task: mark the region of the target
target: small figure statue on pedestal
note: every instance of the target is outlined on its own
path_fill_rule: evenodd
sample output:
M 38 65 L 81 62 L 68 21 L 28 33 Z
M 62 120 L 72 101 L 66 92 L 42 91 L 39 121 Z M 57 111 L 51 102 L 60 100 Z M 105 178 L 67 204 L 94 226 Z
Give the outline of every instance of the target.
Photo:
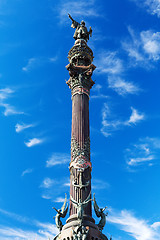
M 73 38 L 76 40 L 78 39 L 82 39 L 86 41 L 86 43 L 89 39 L 89 35 L 91 38 L 92 34 L 92 31 L 91 26 L 88 32 L 86 25 L 85 27 L 85 23 L 82 19 L 81 23 L 76 22 L 71 16 L 72 15 L 68 14 L 69 18 L 72 20 L 72 24 L 71 26 L 72 28 L 76 28 Z

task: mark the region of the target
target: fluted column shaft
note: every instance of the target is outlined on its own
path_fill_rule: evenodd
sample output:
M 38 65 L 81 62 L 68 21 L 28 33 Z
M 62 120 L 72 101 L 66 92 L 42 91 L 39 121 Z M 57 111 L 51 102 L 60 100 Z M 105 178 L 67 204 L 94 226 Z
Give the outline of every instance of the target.
M 93 80 L 91 78 L 93 72 L 96 67 L 92 64 L 93 58 L 93 52 L 88 46 L 85 40 L 80 40 L 79 38 L 69 52 L 68 57 L 70 63 L 66 67 L 70 74 L 70 78 L 67 82 L 67 84 L 71 90 L 72 96 L 72 127 L 71 150 L 70 177 L 70 216 L 76 214 L 80 221 L 86 216 L 90 217 L 92 216 L 91 199 L 91 173 L 90 150 L 89 113 L 89 100 L 90 90 L 94 84 Z
M 72 141 L 75 139 L 78 144 L 81 150 L 83 151 L 85 145 L 88 141 L 88 149 L 90 144 L 89 137 L 89 99 L 87 95 L 85 94 L 77 94 L 73 96 L 72 101 Z M 72 197 L 73 197 L 75 201 L 79 202 L 80 199 L 82 199 L 82 203 L 88 197 L 91 192 L 91 176 L 90 171 L 91 171 L 90 167 L 83 170 L 85 171 L 80 171 L 80 169 L 71 169 L 71 178 L 70 193 Z M 87 207 L 84 208 L 84 214 L 87 215 L 91 216 L 92 215 L 91 206 L 91 202 L 89 202 L 87 206 Z M 70 206 L 70 215 L 74 214 L 78 211 L 77 210 L 73 205 L 71 201 Z M 83 185 L 87 185 L 88 182 L 88 186 L 80 188 L 81 187 L 75 187 L 74 184 L 75 183 L 80 186 L 80 185 L 81 180 Z M 74 160 L 73 156 L 71 151 L 71 162 L 75 161 Z M 87 160 L 90 161 L 90 153 Z

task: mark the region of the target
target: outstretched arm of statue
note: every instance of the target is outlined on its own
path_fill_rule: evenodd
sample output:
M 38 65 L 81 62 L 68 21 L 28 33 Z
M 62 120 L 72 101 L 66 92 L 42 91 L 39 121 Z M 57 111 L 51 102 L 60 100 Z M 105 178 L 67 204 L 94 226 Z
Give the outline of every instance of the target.
M 92 36 L 92 28 L 90 26 L 89 30 L 89 34 L 91 38 Z
M 72 22 L 74 22 L 75 21 L 68 12 L 68 15 Z
M 57 211 L 58 214 L 58 210 L 54 207 L 52 207 L 53 209 Z
M 74 28 L 75 28 L 80 24 L 74 20 L 68 12 L 69 19 L 70 18 L 72 22 L 72 23 L 71 27 Z

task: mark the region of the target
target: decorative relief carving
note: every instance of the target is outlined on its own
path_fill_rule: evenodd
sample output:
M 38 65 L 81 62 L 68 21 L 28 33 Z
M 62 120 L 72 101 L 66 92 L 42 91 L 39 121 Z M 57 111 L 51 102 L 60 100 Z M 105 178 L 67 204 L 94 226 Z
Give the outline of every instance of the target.
M 70 163 L 70 168 L 74 167 L 74 168 L 79 170 L 77 171 L 82 171 L 83 172 L 86 168 L 90 167 L 91 169 L 92 165 L 91 167 L 91 162 L 86 159 L 83 155 L 79 155 L 81 156 L 78 156 L 75 160 Z
M 76 94 L 86 94 L 88 97 L 89 98 L 90 91 L 88 89 L 81 87 L 77 87 L 73 89 L 72 92 L 72 97 Z
M 78 142 L 75 137 L 72 137 L 71 140 L 71 155 L 73 160 L 79 156 L 80 155 L 84 155 L 88 160 L 90 156 L 90 140 L 89 136 L 88 138 L 85 142 L 82 148 L 80 147 Z
M 77 217 L 79 221 L 80 219 L 80 224 L 82 225 L 84 214 L 84 208 L 87 207 L 88 203 L 93 200 L 89 197 L 91 197 L 91 192 L 90 192 L 87 198 L 83 201 L 82 200 L 80 197 L 79 201 L 80 202 L 78 202 L 71 197 L 73 196 L 70 196 L 70 199 L 73 204 L 76 209 L 77 207 Z
M 81 173 L 80 171 L 78 175 L 76 179 L 75 177 L 73 181 L 72 180 L 72 185 L 75 187 L 77 188 L 75 189 L 80 188 L 80 189 L 85 188 L 85 190 L 87 186 L 88 187 L 90 183 L 90 180 L 86 181 L 86 183 L 83 183 L 83 179 L 84 179 L 82 171 Z M 79 179 L 79 184 L 77 183 L 78 181 Z
M 75 66 L 71 63 L 66 66 L 66 67 L 69 72 L 70 76 L 70 79 L 66 82 L 69 87 L 72 91 L 77 87 L 81 88 L 85 88 L 89 90 L 90 90 L 95 83 L 91 78 L 93 72 L 96 67 L 92 64 L 91 64 L 87 66 L 82 65 L 80 66 Z M 73 95 L 73 92 L 72 93 Z
M 71 63 L 77 63 L 79 59 L 79 58 L 83 59 L 83 62 L 88 62 L 87 66 L 88 65 L 91 64 L 92 60 L 93 62 L 93 54 L 92 50 L 88 47 L 85 41 L 81 40 L 77 40 L 75 43 L 75 44 L 70 50 L 68 54 L 68 58 Z
M 86 227 L 82 225 L 78 226 L 77 227 L 73 229 L 73 240 L 86 240 L 89 232 L 89 227 L 88 226 Z
M 91 162 L 89 161 L 90 155 L 90 138 L 88 138 L 86 142 L 84 144 L 82 148 L 80 147 L 78 142 L 77 141 L 74 137 L 72 137 L 71 142 L 71 150 L 72 162 L 70 164 L 70 168 L 74 167 L 80 171 L 84 171 L 85 169 L 89 167 L 91 168 Z

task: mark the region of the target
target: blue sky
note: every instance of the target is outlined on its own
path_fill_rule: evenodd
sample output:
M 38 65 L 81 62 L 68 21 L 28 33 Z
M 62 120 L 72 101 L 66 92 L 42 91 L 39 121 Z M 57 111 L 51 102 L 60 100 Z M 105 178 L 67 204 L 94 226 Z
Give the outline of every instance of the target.
M 68 63 L 67 56 L 68 52 L 74 43 L 73 35 L 74 31 L 71 27 L 71 22 L 67 15 L 68 11 L 76 21 L 85 20 L 87 27 L 92 26 L 93 36 L 88 43 L 94 53 L 94 63 L 97 67 L 93 75 L 93 79 L 96 83 L 91 92 L 90 103 L 91 157 L 93 167 L 92 174 L 92 193 L 95 192 L 97 201 L 100 206 L 108 206 L 108 213 L 107 222 L 104 232 L 107 236 L 113 236 L 113 240 L 160 240 L 160 186 L 160 161 L 160 111 L 159 107 L 160 99 L 159 91 L 160 87 L 159 77 L 160 73 L 160 0 L 116 0 L 108 1 L 102 0 L 74 1 L 62 0 L 64 1 L 44 0 L 35 1 L 27 0 L 0 0 L 0 124 L 1 128 L 0 141 L 0 239 L 7 240 L 43 240 L 54 236 L 57 232 L 53 218 L 55 214 L 52 205 L 60 209 L 66 192 L 69 199 L 69 173 L 71 126 L 71 96 L 69 88 L 64 82 L 70 77 L 65 67 Z

